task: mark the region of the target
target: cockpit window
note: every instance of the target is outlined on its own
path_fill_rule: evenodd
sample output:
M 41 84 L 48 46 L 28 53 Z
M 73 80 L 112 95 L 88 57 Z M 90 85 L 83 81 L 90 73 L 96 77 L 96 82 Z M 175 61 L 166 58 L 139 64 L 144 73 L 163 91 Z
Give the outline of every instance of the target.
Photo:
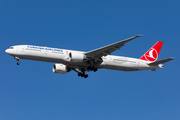
M 8 48 L 11 49 L 13 49 L 13 47 Z

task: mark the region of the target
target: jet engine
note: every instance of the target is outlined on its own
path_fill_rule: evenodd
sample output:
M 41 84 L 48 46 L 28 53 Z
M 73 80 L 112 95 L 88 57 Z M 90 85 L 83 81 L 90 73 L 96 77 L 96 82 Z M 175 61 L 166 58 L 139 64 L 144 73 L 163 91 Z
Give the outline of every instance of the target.
M 56 73 L 61 74 L 65 74 L 71 70 L 65 65 L 63 64 L 54 64 L 53 67 L 53 72 Z
M 71 52 L 73 53 L 69 53 L 69 56 L 71 60 L 71 62 L 83 62 L 84 59 L 85 61 L 86 56 L 84 54 L 80 53 L 79 53 Z

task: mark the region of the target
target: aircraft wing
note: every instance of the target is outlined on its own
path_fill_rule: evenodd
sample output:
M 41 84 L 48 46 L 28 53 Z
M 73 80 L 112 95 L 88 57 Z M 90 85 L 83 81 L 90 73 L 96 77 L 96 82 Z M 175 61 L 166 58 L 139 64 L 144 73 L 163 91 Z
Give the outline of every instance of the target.
M 143 36 L 141 35 L 137 35 L 135 36 L 124 40 L 108 45 L 103 47 L 90 51 L 84 54 L 87 56 L 94 57 L 98 57 L 99 58 L 103 56 L 106 56 L 110 54 L 118 49 L 120 49 L 123 45 L 124 47 L 124 44 L 138 37 Z

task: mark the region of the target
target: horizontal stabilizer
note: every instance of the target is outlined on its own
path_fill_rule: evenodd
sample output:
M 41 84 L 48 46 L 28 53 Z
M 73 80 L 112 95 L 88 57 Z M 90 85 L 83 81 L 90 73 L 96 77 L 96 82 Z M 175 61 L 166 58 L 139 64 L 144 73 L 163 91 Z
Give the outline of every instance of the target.
M 174 59 L 175 58 L 169 58 L 162 60 L 150 63 L 147 65 L 157 65 L 165 63 Z

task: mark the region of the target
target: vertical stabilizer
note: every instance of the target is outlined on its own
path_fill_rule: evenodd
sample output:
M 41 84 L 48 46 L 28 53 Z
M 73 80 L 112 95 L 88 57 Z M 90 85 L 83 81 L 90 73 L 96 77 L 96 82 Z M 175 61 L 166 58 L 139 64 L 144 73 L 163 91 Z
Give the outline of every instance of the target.
M 148 50 L 140 59 L 143 60 L 147 61 L 154 62 L 158 59 L 158 56 L 160 52 L 161 48 L 163 44 L 163 42 L 159 41 L 155 44 L 155 45 Z

